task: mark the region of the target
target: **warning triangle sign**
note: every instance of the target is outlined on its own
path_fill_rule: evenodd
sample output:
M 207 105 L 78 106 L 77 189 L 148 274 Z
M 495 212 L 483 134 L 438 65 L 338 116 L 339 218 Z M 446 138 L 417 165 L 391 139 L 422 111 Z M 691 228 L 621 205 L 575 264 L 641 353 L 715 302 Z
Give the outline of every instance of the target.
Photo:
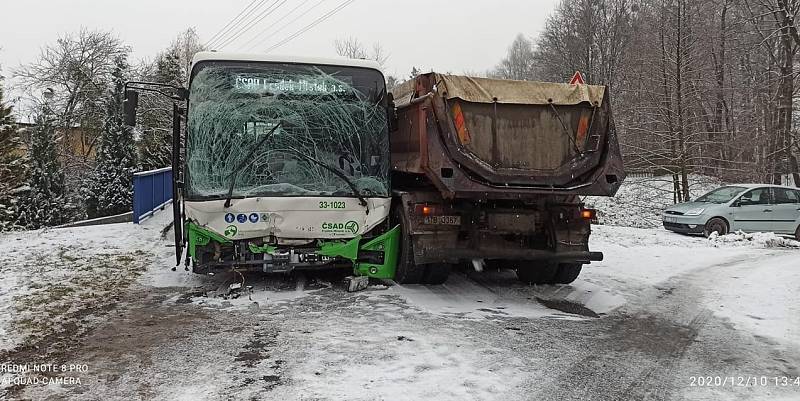
M 570 81 L 569 84 L 573 85 L 578 84 L 585 84 L 585 82 L 582 75 L 579 71 L 575 71 L 575 72 Z

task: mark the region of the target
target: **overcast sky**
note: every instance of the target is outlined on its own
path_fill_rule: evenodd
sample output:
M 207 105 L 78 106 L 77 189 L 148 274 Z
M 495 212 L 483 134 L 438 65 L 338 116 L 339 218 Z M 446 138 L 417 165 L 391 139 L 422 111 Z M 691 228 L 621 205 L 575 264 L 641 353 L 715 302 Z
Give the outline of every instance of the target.
M 533 38 L 540 31 L 548 14 L 553 10 L 557 0 L 461 1 L 411 0 L 401 1 L 379 0 L 355 0 L 345 8 L 271 53 L 327 57 L 334 56 L 333 39 L 353 36 L 367 44 L 378 41 L 390 55 L 385 67 L 387 74 L 407 76 L 412 66 L 446 72 L 484 71 L 499 62 L 517 32 Z M 195 27 L 203 41 L 207 41 L 254 0 L 128 0 L 17 0 L 3 2 L 0 25 L 0 63 L 4 75 L 8 76 L 15 66 L 35 60 L 41 46 L 54 42 L 58 35 L 79 30 L 81 26 L 93 29 L 112 30 L 126 43 L 132 46 L 134 59 L 149 58 L 168 45 L 179 32 L 188 27 Z M 247 14 L 246 22 L 256 17 L 274 3 L 273 12 L 231 44 L 217 50 L 260 52 L 297 32 L 346 0 L 255 0 L 254 5 L 262 4 L 260 8 Z M 310 11 L 292 23 L 287 24 L 306 10 Z M 296 6 L 296 12 L 286 16 Z

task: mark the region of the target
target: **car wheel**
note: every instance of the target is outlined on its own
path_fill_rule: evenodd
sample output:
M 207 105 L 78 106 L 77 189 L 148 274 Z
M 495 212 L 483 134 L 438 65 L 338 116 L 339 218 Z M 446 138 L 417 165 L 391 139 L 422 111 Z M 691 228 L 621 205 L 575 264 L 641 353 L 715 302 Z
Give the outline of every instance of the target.
M 710 219 L 705 225 L 704 234 L 707 238 L 712 232 L 716 232 L 720 235 L 724 235 L 728 234 L 729 227 L 727 223 L 724 219 L 717 217 Z
M 800 241 L 800 226 L 799 224 L 795 232 L 795 237 L 797 241 Z

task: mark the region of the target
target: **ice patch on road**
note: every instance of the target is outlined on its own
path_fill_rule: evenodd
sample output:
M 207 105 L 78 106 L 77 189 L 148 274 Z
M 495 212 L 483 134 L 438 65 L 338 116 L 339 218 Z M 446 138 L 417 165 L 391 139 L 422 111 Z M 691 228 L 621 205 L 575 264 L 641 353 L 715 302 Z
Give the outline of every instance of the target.
M 550 300 L 561 300 L 584 306 L 588 309 L 599 315 L 606 314 L 623 305 L 626 303 L 626 299 L 621 295 L 611 292 L 607 288 L 579 279 L 569 285 L 541 286 L 536 291 L 540 298 Z
M 713 246 L 718 247 L 724 247 L 749 246 L 759 248 L 800 248 L 800 241 L 794 240 L 779 236 L 771 232 L 763 232 L 747 233 L 740 231 L 724 235 L 719 235 L 714 231 L 708 238 L 709 243 Z

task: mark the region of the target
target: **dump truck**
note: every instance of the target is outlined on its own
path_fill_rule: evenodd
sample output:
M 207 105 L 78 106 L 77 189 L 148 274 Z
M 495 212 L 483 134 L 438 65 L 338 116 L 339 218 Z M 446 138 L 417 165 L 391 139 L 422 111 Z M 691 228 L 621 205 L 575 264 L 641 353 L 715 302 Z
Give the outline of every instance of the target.
M 441 284 L 455 265 L 467 263 L 476 268 L 511 268 L 523 282 L 539 284 L 570 283 L 578 277 L 583 265 L 603 258 L 602 252 L 589 251 L 588 242 L 595 210 L 584 208 L 581 196 L 613 196 L 626 178 L 611 111 L 608 89 L 604 86 L 503 80 L 432 73 L 417 76 L 390 91 L 397 110 L 390 120 L 391 182 L 393 193 L 391 224 L 400 228 L 399 253 L 394 279 L 401 283 Z

